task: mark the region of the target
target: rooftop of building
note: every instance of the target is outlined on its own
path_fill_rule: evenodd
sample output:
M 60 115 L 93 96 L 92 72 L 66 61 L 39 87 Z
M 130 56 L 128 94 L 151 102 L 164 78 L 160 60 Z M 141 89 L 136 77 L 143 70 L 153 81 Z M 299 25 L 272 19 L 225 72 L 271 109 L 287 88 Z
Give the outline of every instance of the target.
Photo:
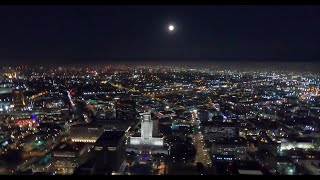
M 85 143 L 76 142 L 66 141 L 62 141 L 64 142 L 60 142 L 59 144 L 54 147 L 53 151 L 63 151 L 76 152 L 80 151 L 84 146 L 85 148 Z
M 213 142 L 216 145 L 246 145 L 246 141 L 242 138 L 226 138 L 222 140 L 217 140 Z
M 220 127 L 236 127 L 236 124 L 235 123 L 225 122 L 211 121 L 212 122 L 208 121 L 203 121 L 202 123 L 201 121 L 201 126 L 205 126 Z
M 90 127 L 94 128 L 103 127 L 101 126 L 100 126 L 96 123 L 83 123 L 81 124 L 76 124 L 71 126 L 71 128 L 78 127 Z
M 98 139 L 96 142 L 96 145 L 101 146 L 117 146 L 117 145 L 122 138 L 124 137 L 125 133 L 124 131 L 105 131 Z
M 236 174 L 243 175 L 264 175 L 268 174 L 268 173 L 259 162 L 255 161 L 234 161 L 234 170 Z
M 282 140 L 285 140 L 283 141 L 292 142 L 309 142 L 309 143 L 313 142 L 313 138 L 307 137 L 289 137 Z

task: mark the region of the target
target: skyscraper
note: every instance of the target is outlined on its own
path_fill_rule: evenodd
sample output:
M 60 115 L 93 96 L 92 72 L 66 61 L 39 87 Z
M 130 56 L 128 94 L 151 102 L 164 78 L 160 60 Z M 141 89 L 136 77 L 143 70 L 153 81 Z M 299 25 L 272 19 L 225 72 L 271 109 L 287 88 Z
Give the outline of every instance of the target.
M 23 94 L 23 90 L 19 89 L 15 89 L 13 90 L 14 96 L 14 101 L 13 101 L 15 109 L 18 110 L 24 108 L 26 103 L 25 104 L 25 99 Z
M 130 140 L 130 144 L 133 145 L 146 145 L 163 146 L 163 138 L 161 138 L 153 137 L 154 134 L 158 134 L 158 132 L 153 132 L 158 130 L 157 124 L 154 129 L 154 124 L 156 124 L 158 122 L 151 119 L 151 113 L 149 112 L 144 112 L 146 113 L 141 113 L 142 117 L 141 124 L 141 137 L 131 137 Z
M 144 112 L 146 113 L 141 113 L 142 117 L 141 124 L 141 136 L 139 137 L 130 137 L 129 140 L 129 144 L 127 148 L 127 152 L 128 151 L 140 152 L 140 150 L 145 151 L 149 151 L 153 153 L 162 153 L 167 154 L 168 152 L 167 150 L 163 148 L 164 143 L 163 142 L 163 138 L 161 137 L 157 137 L 158 133 L 158 121 L 152 120 L 151 117 L 151 112 Z
M 96 159 L 96 170 L 98 174 L 109 174 L 115 171 L 117 174 L 124 163 L 126 147 L 125 149 L 125 135 L 124 131 L 105 131 L 99 138 L 95 144 L 94 146 L 94 150 Z

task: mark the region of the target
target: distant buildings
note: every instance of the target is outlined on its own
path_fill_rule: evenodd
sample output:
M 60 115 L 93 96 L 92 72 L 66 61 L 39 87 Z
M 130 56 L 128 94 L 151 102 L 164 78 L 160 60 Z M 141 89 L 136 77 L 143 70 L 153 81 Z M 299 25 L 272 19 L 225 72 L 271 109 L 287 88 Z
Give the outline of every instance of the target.
M 217 141 L 212 142 L 211 151 L 212 156 L 213 154 L 213 159 L 216 160 L 246 160 L 247 158 L 247 144 L 244 139 L 243 139 L 237 138 L 239 139 L 233 139 Z M 230 158 L 225 158 L 227 156 Z
M 307 138 L 284 138 L 282 139 L 281 140 L 281 145 L 280 150 L 284 150 L 299 149 L 313 149 L 315 148 L 315 144 L 313 139 Z
M 64 174 L 71 174 L 76 170 L 76 174 L 126 174 L 125 151 L 131 174 L 139 174 L 141 169 L 147 170 L 147 174 L 165 174 L 167 168 L 164 162 L 169 160 L 179 167 L 177 159 L 184 160 L 195 160 L 209 166 L 214 165 L 216 169 L 221 168 L 222 174 L 253 175 L 265 174 L 264 169 L 275 174 L 303 174 L 301 167 L 308 169 L 308 174 L 317 174 L 317 169 L 314 164 L 318 163 L 320 144 L 319 127 L 320 104 L 319 87 L 320 81 L 318 75 L 312 75 L 255 71 L 250 72 L 228 71 L 213 71 L 209 68 L 149 67 L 81 67 L 22 67 L 8 68 L 15 72 L 3 76 L 0 83 L 0 153 L 5 159 L 10 151 L 22 151 L 24 159 L 16 163 L 24 170 L 30 169 L 34 172 Z M 34 157 L 37 162 L 23 163 L 26 159 Z M 3 167 L 7 167 L 7 161 L 1 159 L 0 164 L 5 161 Z
M 204 138 L 204 140 L 211 142 L 214 140 L 220 140 L 238 138 L 239 136 L 239 129 L 236 125 L 236 124 L 231 123 L 215 122 L 205 122 L 201 123 L 201 128 L 203 132 Z
M 120 120 L 125 120 L 129 121 L 136 120 L 136 116 L 137 116 L 135 108 L 136 106 L 134 101 L 132 100 L 120 100 L 122 101 L 117 101 L 115 105 L 116 114 L 116 118 Z
M 0 112 L 11 110 L 13 109 L 14 105 L 13 100 L 13 96 L 11 88 L 9 93 L 8 91 L 7 93 L 7 91 L 3 93 L 0 93 Z
M 3 87 L 0 86 L 0 94 L 5 94 L 13 92 L 12 91 L 12 89 L 11 88 Z

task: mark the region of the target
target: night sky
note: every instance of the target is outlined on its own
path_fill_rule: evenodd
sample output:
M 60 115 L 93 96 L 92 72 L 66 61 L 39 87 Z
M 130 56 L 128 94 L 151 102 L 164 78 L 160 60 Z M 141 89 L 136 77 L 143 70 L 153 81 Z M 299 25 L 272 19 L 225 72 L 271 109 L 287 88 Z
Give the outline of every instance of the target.
M 107 63 L 137 61 L 171 62 L 232 61 L 271 61 L 296 62 L 316 61 L 320 59 L 320 6 L 201 6 L 101 6 L 54 6 L 0 6 L 0 63 L 55 63 L 66 62 L 70 63 L 79 62 L 85 63 L 96 62 L 102 62 Z M 168 23 L 176 24 L 176 30 L 173 34 L 168 32 Z

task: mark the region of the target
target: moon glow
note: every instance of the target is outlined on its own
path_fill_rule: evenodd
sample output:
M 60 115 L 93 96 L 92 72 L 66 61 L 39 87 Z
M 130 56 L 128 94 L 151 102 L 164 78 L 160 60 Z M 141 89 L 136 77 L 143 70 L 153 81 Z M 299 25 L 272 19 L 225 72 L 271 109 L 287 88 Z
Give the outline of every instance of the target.
M 169 31 L 172 31 L 176 28 L 172 25 L 169 25 L 168 27 Z

